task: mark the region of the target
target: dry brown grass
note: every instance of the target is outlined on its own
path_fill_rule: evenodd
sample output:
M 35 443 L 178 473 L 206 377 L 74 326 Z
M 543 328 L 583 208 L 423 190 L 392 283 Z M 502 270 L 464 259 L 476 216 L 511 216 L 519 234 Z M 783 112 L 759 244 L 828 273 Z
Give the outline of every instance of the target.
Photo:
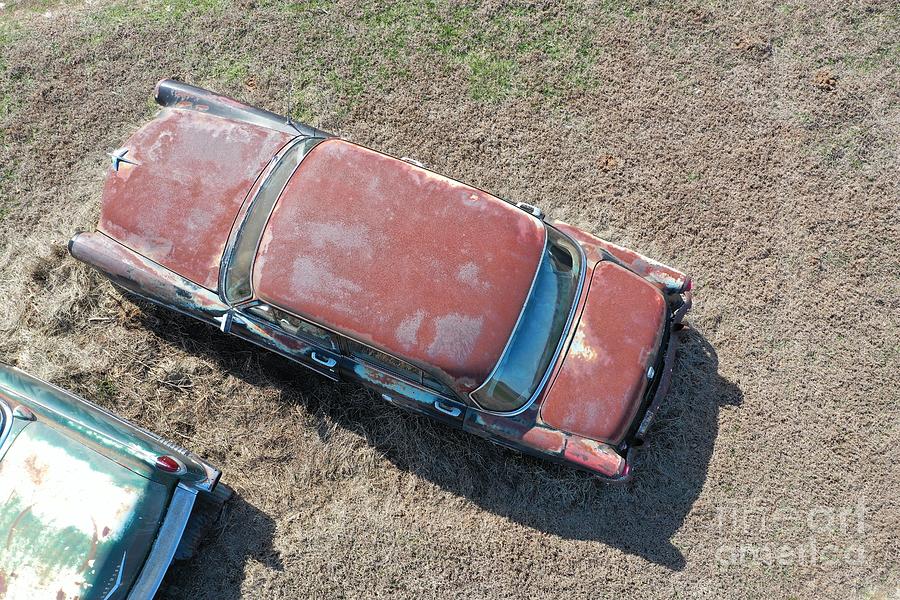
M 0 359 L 62 384 L 210 458 L 239 493 L 229 516 L 198 559 L 171 571 L 164 598 L 427 597 L 704 597 L 890 596 L 898 586 L 898 351 L 900 140 L 899 12 L 891 2 L 764 3 L 691 1 L 687 5 L 604 2 L 541 8 L 490 2 L 470 11 L 440 3 L 423 17 L 415 4 L 239 2 L 108 4 L 6 2 L 0 26 Z M 540 205 L 549 213 L 687 270 L 699 283 L 692 325 L 677 363 L 672 390 L 632 485 L 610 488 L 567 469 L 540 463 L 390 408 L 352 386 L 331 384 L 201 324 L 125 299 L 100 277 L 68 258 L 63 246 L 73 230 L 93 227 L 108 151 L 151 115 L 148 100 L 155 80 L 171 75 L 301 118 L 396 155 L 413 155 L 437 170 L 511 198 Z M 795 549 L 810 542 L 833 549 L 829 558 L 786 565 L 760 557 L 728 562 L 728 548 Z M 863 528 L 828 523 L 828 514 L 864 502 Z M 718 518 L 737 505 L 751 518 L 745 525 Z M 860 561 L 841 558 L 861 547 Z

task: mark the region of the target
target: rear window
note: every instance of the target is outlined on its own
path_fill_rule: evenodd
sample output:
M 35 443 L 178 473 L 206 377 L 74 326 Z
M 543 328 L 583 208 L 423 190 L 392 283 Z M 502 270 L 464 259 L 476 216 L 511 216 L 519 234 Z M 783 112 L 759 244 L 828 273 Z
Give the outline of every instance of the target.
M 507 347 L 496 368 L 486 383 L 472 393 L 471 397 L 482 409 L 499 412 L 513 412 L 525 406 L 539 391 L 561 343 L 576 301 L 583 268 L 580 249 L 569 238 L 551 227 L 548 227 L 548 243 L 533 286 L 518 324 Z

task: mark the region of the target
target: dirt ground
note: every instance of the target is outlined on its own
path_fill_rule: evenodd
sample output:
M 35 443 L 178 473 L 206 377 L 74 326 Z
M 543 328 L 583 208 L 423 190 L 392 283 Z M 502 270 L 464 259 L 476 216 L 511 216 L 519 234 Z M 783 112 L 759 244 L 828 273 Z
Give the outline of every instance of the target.
M 160 596 L 173 599 L 310 598 L 898 597 L 900 580 L 900 397 L 895 379 L 900 363 L 900 8 L 896 2 L 603 1 L 558 4 L 326 1 L 18 2 L 0 2 L 0 359 L 69 388 L 193 449 L 221 467 L 238 498 L 198 559 L 173 567 Z M 172 76 L 311 123 L 502 195 L 541 206 L 550 214 L 690 272 L 698 283 L 691 325 L 676 364 L 672 388 L 631 484 L 612 488 L 571 470 L 541 463 L 391 408 L 349 384 L 332 384 L 206 326 L 127 299 L 64 251 L 72 232 L 94 227 L 108 153 L 152 115 L 152 85 Z

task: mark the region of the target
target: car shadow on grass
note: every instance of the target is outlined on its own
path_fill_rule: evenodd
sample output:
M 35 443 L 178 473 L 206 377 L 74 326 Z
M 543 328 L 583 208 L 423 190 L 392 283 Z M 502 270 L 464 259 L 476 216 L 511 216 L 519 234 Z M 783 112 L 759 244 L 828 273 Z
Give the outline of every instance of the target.
M 157 598 L 161 600 L 197 597 L 196 590 L 202 588 L 205 597 L 221 600 L 238 600 L 241 596 L 241 584 L 244 578 L 245 564 L 250 558 L 273 570 L 284 570 L 280 556 L 272 546 L 275 524 L 272 518 L 236 494 L 228 502 L 222 515 L 192 559 L 184 561 L 175 562 L 167 574 Z
M 151 314 L 145 324 L 162 339 L 216 362 L 221 369 L 254 385 L 277 386 L 284 402 L 300 404 L 327 429 L 332 423 L 359 434 L 394 465 L 466 499 L 485 510 L 532 529 L 567 539 L 603 543 L 676 571 L 685 568 L 685 556 L 669 540 L 680 529 L 703 487 L 717 434 L 720 408 L 740 405 L 744 396 L 737 386 L 718 374 L 718 359 L 714 348 L 699 332 L 689 329 L 678 334 L 681 340 L 669 394 L 636 461 L 636 477 L 626 484 L 607 485 L 580 471 L 528 457 L 391 406 L 353 384 L 332 383 L 283 358 L 234 338 L 225 339 L 211 327 L 140 303 Z M 248 351 L 258 359 L 247 361 Z

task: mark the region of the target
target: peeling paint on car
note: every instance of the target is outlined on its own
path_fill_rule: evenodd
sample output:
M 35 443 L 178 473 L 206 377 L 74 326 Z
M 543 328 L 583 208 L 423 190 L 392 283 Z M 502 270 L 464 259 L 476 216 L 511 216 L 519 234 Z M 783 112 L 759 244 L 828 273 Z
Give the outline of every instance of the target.
M 545 395 L 541 412 L 542 419 L 551 426 L 592 439 L 617 444 L 623 440 L 641 404 L 642 395 L 648 384 L 647 371 L 655 363 L 667 318 L 667 304 L 661 292 L 637 275 L 613 263 L 603 261 L 594 268 L 587 298 L 570 350 L 564 358 L 558 375 Z
M 522 308 L 542 252 L 546 235 L 541 222 L 507 203 L 481 191 L 400 160 L 341 140 L 329 139 L 316 146 L 300 164 L 275 207 L 261 243 L 253 275 L 255 292 L 262 300 L 395 355 L 430 372 L 450 374 L 448 383 L 463 395 L 485 380 L 499 359 Z M 402 334 L 411 314 L 422 313 L 416 332 L 418 344 L 407 344 Z M 473 283 L 490 282 L 491 286 L 459 284 L 459 275 Z
M 0 541 L 0 598 L 66 597 L 87 600 L 122 600 L 133 582 L 142 580 L 151 561 L 164 570 L 170 562 L 153 553 L 154 543 L 167 534 L 161 529 L 175 491 L 183 489 L 193 494 L 212 492 L 221 473 L 183 448 L 135 426 L 75 395 L 0 363 L 0 407 L 3 413 L 0 447 L 0 526 L 5 535 Z M 174 457 L 186 467 L 182 473 L 167 473 L 155 468 L 156 457 L 165 454 Z M 183 522 L 176 535 L 182 536 Z
M 213 323 L 230 309 L 221 301 L 218 295 L 204 288 L 168 269 L 138 254 L 101 232 L 76 234 L 69 242 L 69 251 L 75 258 L 99 268 L 112 282 L 129 291 L 147 299 L 191 316 Z
M 6 591 L 0 598 L 49 597 L 61 591 L 67 598 L 104 598 L 108 580 L 116 578 L 126 552 L 131 558 L 122 577 L 131 582 L 146 558 L 165 509 L 169 493 L 166 486 L 151 481 L 113 462 L 40 422 L 28 426 L 16 439 L 0 463 L 0 496 L 6 500 L 0 508 L 0 528 L 5 534 L 5 542 L 0 551 L 0 570 L 6 582 Z
M 646 279 L 658 287 L 665 293 L 683 292 L 690 279 L 683 273 L 631 250 L 601 239 L 562 221 L 554 221 L 554 226 L 565 232 L 581 244 L 585 251 L 589 263 L 594 263 L 611 258 L 629 270 Z
M 102 233 L 77 235 L 70 244 L 71 254 L 101 270 L 117 284 L 148 299 L 211 323 L 335 379 L 344 376 L 380 391 L 390 402 L 453 424 L 498 443 L 551 460 L 565 462 L 616 482 L 629 478 L 631 454 L 657 412 L 669 384 L 677 341 L 673 335 L 691 305 L 691 280 L 684 273 L 561 222 L 535 217 L 529 205 L 519 208 L 482 191 L 406 162 L 330 136 L 306 125 L 179 82 L 162 81 L 156 91 L 162 121 L 180 119 L 179 125 L 147 125 L 144 145 L 108 177 L 125 187 L 137 184 L 140 173 L 154 168 L 165 148 L 177 141 L 183 127 L 189 137 L 207 126 L 206 138 L 218 146 L 233 144 L 255 153 L 244 179 L 246 191 L 230 193 L 227 204 L 235 223 L 211 228 L 203 220 L 203 206 L 181 213 L 186 233 L 173 228 L 164 235 L 144 235 L 140 249 L 129 239 L 132 232 L 101 226 Z M 507 413 L 485 411 L 468 394 L 483 385 L 503 356 L 524 306 L 547 240 L 556 227 L 584 249 L 582 272 L 591 289 L 574 300 L 556 353 L 527 404 Z M 260 302 L 328 330 L 313 341 L 250 313 Z M 268 159 L 262 145 L 246 141 L 255 135 L 304 146 L 283 169 L 277 143 L 270 144 Z M 224 293 L 214 272 L 220 263 L 241 270 L 239 294 Z M 348 350 L 355 342 L 388 355 L 384 372 Z M 203 260 L 170 260 L 186 245 L 197 245 L 197 232 L 206 237 Z M 231 241 L 247 222 L 255 223 L 240 262 Z M 260 219 L 253 211 L 255 191 L 270 187 Z M 207 159 L 207 150 L 182 156 L 188 170 Z M 202 200 L 222 192 L 198 179 Z M 148 196 L 143 219 L 155 219 L 157 210 Z M 408 362 L 410 382 L 390 372 Z M 242 149 L 228 148 L 221 156 L 232 156 Z
M 110 169 L 104 189 L 99 229 L 136 252 L 180 274 L 191 281 L 211 290 L 217 287 L 220 261 L 233 222 L 255 180 L 274 154 L 292 138 L 287 134 L 209 115 L 165 108 L 158 117 L 137 131 L 125 144 L 129 158 L 138 161 L 138 165 L 121 163 L 119 170 Z
M 592 471 L 599 472 L 614 478 L 623 475 L 626 463 L 624 458 L 616 452 L 614 448 L 602 442 L 575 436 L 569 436 L 563 457 L 577 465 Z

